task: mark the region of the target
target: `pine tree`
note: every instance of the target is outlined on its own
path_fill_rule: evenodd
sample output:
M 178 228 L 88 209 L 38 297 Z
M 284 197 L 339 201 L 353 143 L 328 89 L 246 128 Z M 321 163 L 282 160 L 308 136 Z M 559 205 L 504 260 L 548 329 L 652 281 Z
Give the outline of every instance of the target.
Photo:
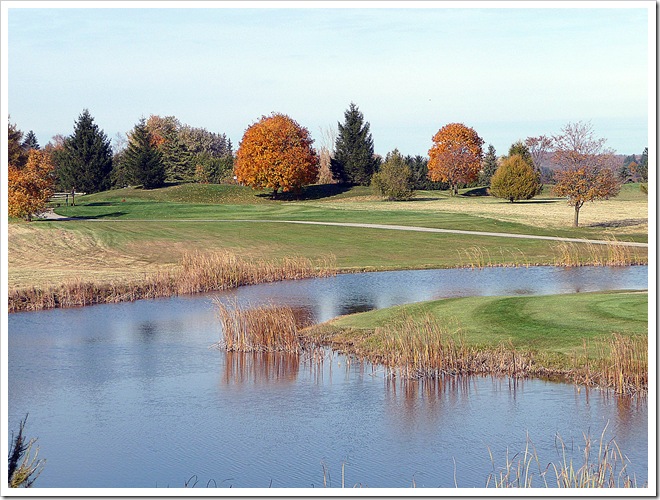
M 487 152 L 484 157 L 482 165 L 482 171 L 480 174 L 480 184 L 486 186 L 490 186 L 491 179 L 498 167 L 498 161 L 495 148 L 490 144 L 489 144 Z
M 130 179 L 141 185 L 145 189 L 150 189 L 160 187 L 164 184 L 166 174 L 164 165 L 160 154 L 156 148 L 152 143 L 151 138 L 144 119 L 141 119 L 135 127 L 130 136 L 129 145 L 122 154 L 122 169 Z
M 169 182 L 188 182 L 194 180 L 194 170 L 193 157 L 185 143 L 180 138 L 178 134 L 174 134 L 168 138 L 162 149 L 162 159 L 166 173 L 166 180 Z
M 364 123 L 364 117 L 355 104 L 351 103 L 349 108 L 344 115 L 345 119 L 344 124 L 338 124 L 338 134 L 335 145 L 335 153 L 331 163 L 331 168 L 334 178 L 343 183 L 363 185 L 369 185 L 372 176 L 377 169 L 379 164 L 378 160 L 374 157 L 374 149 L 373 140 L 369 130 L 369 122 Z
M 58 173 L 60 185 L 66 189 L 74 189 L 82 192 L 91 193 L 105 190 L 110 187 L 110 174 L 112 170 L 112 151 L 109 140 L 103 131 L 99 129 L 89 111 L 85 108 L 75 124 L 73 134 L 66 139 L 64 145 L 64 151 L 59 160 Z
M 26 135 L 23 141 L 22 146 L 25 151 L 28 152 L 33 149 L 39 150 L 40 148 L 38 141 L 34 132 L 31 129 Z
M 15 124 L 8 123 L 8 163 L 16 168 L 23 168 L 26 164 L 28 156 L 22 146 L 23 133 L 19 130 Z

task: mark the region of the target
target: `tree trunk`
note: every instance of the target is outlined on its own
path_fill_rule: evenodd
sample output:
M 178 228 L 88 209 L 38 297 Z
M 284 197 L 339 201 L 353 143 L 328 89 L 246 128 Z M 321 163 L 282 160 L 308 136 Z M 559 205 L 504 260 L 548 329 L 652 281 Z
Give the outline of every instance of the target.
M 580 206 L 576 205 L 575 204 L 574 221 L 573 226 L 576 227 L 578 227 L 578 222 Z

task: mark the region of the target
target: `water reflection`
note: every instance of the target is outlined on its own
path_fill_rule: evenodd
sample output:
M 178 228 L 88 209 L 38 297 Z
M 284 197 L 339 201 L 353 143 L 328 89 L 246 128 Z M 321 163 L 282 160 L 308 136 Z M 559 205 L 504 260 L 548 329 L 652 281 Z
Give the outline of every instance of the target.
M 568 442 L 583 443 L 583 431 L 599 438 L 604 426 L 631 460 L 640 480 L 648 478 L 648 402 L 539 380 L 515 381 L 505 378 L 446 378 L 419 381 L 388 378 L 385 369 L 325 350 L 296 355 L 276 353 L 239 354 L 209 349 L 222 332 L 210 297 L 218 295 L 257 305 L 272 302 L 293 307 L 297 322 L 325 321 L 340 314 L 447 296 L 564 293 L 577 290 L 647 288 L 647 267 L 616 269 L 558 269 L 554 268 L 420 271 L 339 276 L 335 278 L 266 284 L 216 294 L 10 315 L 8 319 L 8 422 L 10 430 L 29 411 L 31 433 L 39 438 L 40 449 L 49 464 L 39 479 L 40 487 L 129 487 L 180 486 L 193 472 L 204 478 L 235 478 L 234 486 L 266 487 L 272 477 L 274 486 L 306 487 L 318 483 L 321 459 L 336 471 L 348 459 L 346 484 L 408 488 L 414 475 L 417 486 L 454 486 L 454 469 L 460 486 L 483 486 L 485 475 L 492 467 L 487 446 L 500 462 L 508 449 L 523 450 L 527 430 L 546 463 L 556 459 L 554 436 L 557 432 Z
M 276 383 L 289 384 L 295 382 L 299 372 L 300 364 L 300 356 L 296 354 L 273 352 L 226 352 L 225 357 L 225 366 L 222 381 L 226 385 L 264 385 Z

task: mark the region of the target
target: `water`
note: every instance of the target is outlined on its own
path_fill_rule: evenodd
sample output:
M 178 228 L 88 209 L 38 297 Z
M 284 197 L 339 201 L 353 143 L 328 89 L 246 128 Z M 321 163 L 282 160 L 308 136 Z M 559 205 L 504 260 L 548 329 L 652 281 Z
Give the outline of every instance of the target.
M 617 289 L 646 289 L 648 268 L 640 267 L 557 269 L 553 268 L 413 271 L 352 275 L 247 287 L 221 294 L 9 315 L 8 398 L 9 429 L 17 429 L 19 420 L 29 411 L 27 435 L 37 437 L 41 456 L 48 460 L 37 487 L 183 487 L 187 480 L 199 487 L 309 487 L 340 486 L 343 464 L 346 486 L 402 487 L 455 487 L 482 487 L 492 469 L 489 448 L 498 467 L 505 465 L 506 453 L 523 452 L 528 434 L 543 462 L 558 462 L 555 437 L 557 432 L 578 456 L 585 432 L 598 440 L 604 427 L 630 459 L 629 472 L 634 472 L 641 484 L 647 479 L 648 422 L 646 401 L 619 397 L 570 385 L 533 380 L 516 383 L 503 379 L 486 377 L 430 383 L 388 382 L 382 369 L 327 352 L 322 363 L 286 356 L 229 355 L 211 347 L 222 334 L 211 303 L 212 296 L 237 297 L 241 303 L 286 302 L 318 322 L 340 314 L 436 298 L 468 295 L 548 294 Z

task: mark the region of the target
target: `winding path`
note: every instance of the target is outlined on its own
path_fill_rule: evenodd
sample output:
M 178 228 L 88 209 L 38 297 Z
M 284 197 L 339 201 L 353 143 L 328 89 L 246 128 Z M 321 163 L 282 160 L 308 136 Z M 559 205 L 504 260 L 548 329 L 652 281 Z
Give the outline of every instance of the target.
M 197 222 L 210 222 L 229 223 L 233 222 L 248 223 L 278 223 L 312 225 L 348 227 L 389 230 L 436 233 L 472 235 L 494 237 L 545 240 L 579 243 L 607 245 L 613 242 L 608 240 L 598 240 L 522 234 L 479 231 L 472 231 L 453 229 L 447 229 L 412 226 L 365 223 L 307 221 L 285 220 L 226 219 L 97 219 L 87 219 L 69 218 L 58 215 L 51 211 L 44 214 L 44 218 L 48 220 L 83 220 L 95 222 L 184 222 L 188 223 Z M 632 247 L 648 247 L 648 243 L 617 241 L 617 245 Z

